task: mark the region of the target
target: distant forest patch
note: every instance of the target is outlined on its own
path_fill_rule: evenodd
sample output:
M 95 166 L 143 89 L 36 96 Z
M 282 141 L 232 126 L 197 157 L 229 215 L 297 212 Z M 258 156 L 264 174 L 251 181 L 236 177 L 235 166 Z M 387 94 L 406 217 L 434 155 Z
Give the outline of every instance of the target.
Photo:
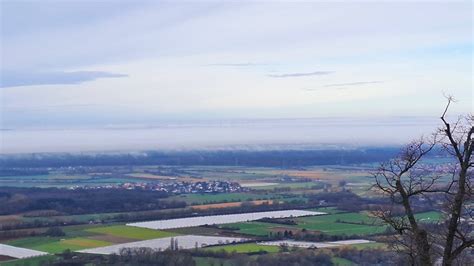
M 152 151 L 137 153 L 109 154 L 105 153 L 101 154 L 70 154 L 62 153 L 15 155 L 5 155 L 0 157 L 0 170 L 8 168 L 19 167 L 51 167 L 74 166 L 103 166 L 112 165 L 116 166 L 149 165 L 179 165 L 183 166 L 196 165 L 219 165 L 275 167 L 289 168 L 316 165 L 336 165 L 370 163 L 385 161 L 395 156 L 400 148 L 396 147 L 387 147 L 385 148 L 330 149 L 312 150 L 268 150 L 264 151 L 242 150 L 208 151 Z

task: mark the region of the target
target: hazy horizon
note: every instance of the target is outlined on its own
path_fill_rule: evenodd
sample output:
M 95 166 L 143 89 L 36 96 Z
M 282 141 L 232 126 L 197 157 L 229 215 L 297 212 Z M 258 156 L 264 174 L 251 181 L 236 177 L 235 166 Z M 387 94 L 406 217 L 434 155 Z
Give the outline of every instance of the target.
M 0 129 L 0 153 L 50 151 L 102 150 L 209 147 L 240 145 L 320 144 L 335 143 L 347 145 L 403 143 L 421 134 L 431 133 L 438 124 L 436 120 L 446 103 L 445 94 L 453 95 L 459 100 L 449 112 L 453 115 L 472 112 L 473 102 L 472 88 L 473 6 L 471 1 L 373 2 L 356 1 L 334 2 L 310 1 L 301 2 L 257 1 L 224 2 L 218 1 L 19 1 L 1 0 Z M 363 128 L 356 123 L 370 117 L 376 117 Z M 260 121 L 262 126 L 244 124 L 241 120 Z M 310 118 L 316 123 L 306 126 L 300 122 Z M 162 127 L 163 123 L 171 124 L 167 131 Z
M 422 135 L 429 136 L 434 132 L 439 124 L 435 117 L 402 118 L 398 117 L 381 117 L 377 118 L 322 118 L 300 119 L 262 119 L 195 121 L 185 122 L 181 121 L 167 122 L 145 125 L 114 125 L 99 127 L 67 128 L 39 128 L 3 130 L 3 154 L 46 152 L 102 152 L 154 150 L 230 149 L 304 149 L 326 147 L 351 148 L 363 146 L 387 146 L 404 144 Z

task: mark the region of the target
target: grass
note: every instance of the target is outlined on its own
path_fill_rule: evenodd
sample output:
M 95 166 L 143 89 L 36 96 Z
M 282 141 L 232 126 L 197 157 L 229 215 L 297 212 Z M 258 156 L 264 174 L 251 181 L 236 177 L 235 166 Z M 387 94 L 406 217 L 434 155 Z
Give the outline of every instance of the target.
M 297 225 L 286 225 L 269 223 L 255 222 L 246 222 L 229 224 L 220 226 L 224 228 L 226 227 L 238 229 L 238 233 L 260 236 L 264 236 L 272 232 L 288 230 L 298 231 L 303 229 L 322 232 L 331 235 L 350 235 L 354 234 L 361 235 L 369 235 L 384 232 L 386 228 L 385 226 L 377 225 L 374 224 L 375 220 L 371 217 L 364 213 L 337 213 L 336 209 L 317 209 L 320 211 L 326 211 L 333 214 L 326 215 L 302 217 L 298 218 L 293 218 L 297 223 Z
M 67 239 L 55 241 L 56 242 L 47 243 L 33 247 L 31 248 L 33 249 L 50 253 L 61 253 L 68 249 L 72 251 L 80 250 L 82 249 L 100 247 L 104 246 L 111 245 L 111 243 L 104 241 L 90 239 L 84 238 L 73 238 L 71 239 Z
M 291 183 L 281 183 L 274 185 L 263 186 L 257 187 L 253 187 L 253 189 L 258 190 L 267 190 L 271 189 L 278 188 L 288 187 L 292 189 L 310 189 L 311 187 L 320 185 L 320 183 L 316 182 L 295 182 Z
M 437 222 L 439 221 L 441 217 L 441 213 L 439 212 L 433 211 L 429 211 L 431 212 L 426 212 L 417 214 L 415 215 L 417 219 L 423 222 Z
M 271 232 L 273 227 L 279 226 L 279 225 L 267 223 L 259 222 L 240 222 L 242 223 L 237 223 L 227 224 L 220 227 L 223 228 L 233 228 L 238 229 L 238 232 L 244 234 L 254 235 L 259 236 L 265 236 L 269 234 L 269 232 Z
M 277 246 L 272 246 L 258 245 L 254 243 L 242 243 L 244 244 L 227 245 L 223 246 L 219 246 L 209 247 L 205 249 L 208 250 L 217 251 L 224 250 L 230 253 L 232 252 L 243 253 L 249 253 L 263 251 L 270 253 L 275 253 L 279 251 L 279 247 Z
M 176 233 L 164 231 L 155 230 L 130 226 L 119 225 L 112 226 L 100 227 L 88 229 L 86 231 L 95 233 L 104 234 L 120 237 L 131 238 L 131 239 L 144 240 L 158 238 L 168 237 L 177 235 Z
M 86 225 L 79 225 L 77 226 L 71 226 L 63 227 L 63 231 L 67 234 L 65 236 L 59 237 L 38 236 L 34 237 L 29 237 L 8 241 L 6 244 L 52 253 L 60 253 L 67 249 L 74 251 L 88 248 L 92 248 L 110 245 L 113 244 L 107 239 L 103 240 L 93 239 L 87 237 L 101 235 L 107 235 L 129 239 L 130 241 L 139 240 L 144 240 L 179 235 L 176 233 L 121 225 L 108 226 Z
M 30 248 L 34 249 L 33 247 L 42 245 L 54 242 L 60 240 L 60 238 L 54 237 L 45 237 L 39 236 L 41 237 L 29 237 L 12 240 L 6 242 L 5 244 L 11 245 L 19 247 Z
M 131 178 L 122 177 L 118 178 L 107 175 L 100 176 L 84 175 L 71 175 L 59 172 L 46 175 L 36 175 L 14 176 L 4 176 L 0 177 L 0 186 L 27 187 L 68 187 L 73 184 L 88 185 L 111 184 L 122 182 L 132 182 L 143 179 L 136 178 L 130 177 Z
M 67 249 L 73 250 L 77 250 L 89 248 L 100 247 L 111 245 L 109 242 L 91 239 L 80 237 L 65 239 L 60 238 L 56 237 L 27 237 L 7 242 L 7 244 L 18 247 L 28 248 L 32 249 L 46 252 L 51 253 L 60 253 Z
M 359 249 L 357 250 L 374 249 L 387 249 L 388 247 L 389 246 L 385 243 L 380 243 L 376 242 L 378 243 L 366 243 L 358 244 L 348 245 L 352 248 Z
M 60 253 L 67 249 L 69 249 L 73 251 L 83 249 L 104 246 L 110 245 L 111 243 L 104 241 L 89 239 L 80 237 L 67 239 L 63 239 L 56 237 L 27 237 L 29 238 L 24 238 L 7 242 L 7 244 L 19 247 L 22 247 L 50 253 Z
M 368 235 L 385 231 L 386 227 L 384 226 L 374 225 L 375 219 L 363 213 L 338 213 L 336 214 L 315 216 L 296 218 L 298 228 L 304 228 L 308 230 L 320 231 L 330 235 L 342 235 L 344 234 L 349 235 L 353 234 L 364 235 Z
M 311 209 L 308 211 L 324 212 L 328 214 L 335 214 L 344 212 L 339 210 L 335 207 L 323 207 L 319 208 Z

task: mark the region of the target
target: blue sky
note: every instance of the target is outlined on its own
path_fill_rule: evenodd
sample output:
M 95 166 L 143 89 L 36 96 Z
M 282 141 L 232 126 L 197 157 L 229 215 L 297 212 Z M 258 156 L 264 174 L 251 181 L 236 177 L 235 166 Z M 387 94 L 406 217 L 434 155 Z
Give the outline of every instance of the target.
M 444 102 L 443 93 L 455 95 L 459 100 L 452 112 L 459 113 L 472 112 L 472 54 L 473 40 L 472 16 L 473 9 L 471 1 L 373 2 L 349 1 L 340 2 L 212 1 L 17 1 L 1 0 L 1 123 L 3 128 L 40 127 L 103 126 L 111 124 L 151 123 L 167 120 L 192 120 L 250 118 L 415 116 L 438 116 Z

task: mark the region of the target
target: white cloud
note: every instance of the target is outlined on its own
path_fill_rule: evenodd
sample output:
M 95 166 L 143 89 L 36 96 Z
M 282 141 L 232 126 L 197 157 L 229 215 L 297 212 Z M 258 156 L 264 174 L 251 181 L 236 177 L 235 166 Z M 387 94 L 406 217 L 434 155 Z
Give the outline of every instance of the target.
M 224 117 L 289 117 L 384 114 L 388 115 L 433 113 L 438 109 L 443 90 L 449 89 L 455 96 L 471 99 L 472 15 L 469 3 L 354 3 L 237 3 L 192 3 L 135 5 L 121 11 L 115 10 L 111 15 L 95 16 L 89 22 L 87 16 L 76 15 L 73 20 L 61 15 L 57 22 L 41 25 L 41 20 L 32 13 L 32 19 L 39 24 L 22 33 L 10 28 L 2 38 L 3 70 L 37 70 L 61 72 L 101 70 L 110 73 L 120 73 L 128 76 L 120 79 L 102 79 L 80 84 L 5 88 L 0 92 L 3 101 L 2 114 L 15 121 L 20 109 L 25 113 L 53 106 L 55 111 L 81 115 L 81 122 L 96 121 L 98 109 L 105 120 L 113 118 L 118 120 L 127 113 L 139 117 L 212 117 L 216 115 Z M 343 84 L 366 81 L 383 80 L 380 84 L 353 84 L 350 90 L 319 90 L 308 93 L 300 89 L 323 87 L 328 84 Z M 316 71 L 332 71 L 330 75 L 300 75 L 296 78 L 272 78 L 268 76 L 312 73 Z M 467 100 L 460 103 L 460 110 L 468 110 L 472 107 Z M 68 5 L 61 5 L 55 12 L 68 9 Z M 48 123 L 61 123 L 57 121 L 48 116 Z M 21 16 L 22 9 L 16 9 L 17 16 Z M 47 16 L 40 12 L 37 16 Z

